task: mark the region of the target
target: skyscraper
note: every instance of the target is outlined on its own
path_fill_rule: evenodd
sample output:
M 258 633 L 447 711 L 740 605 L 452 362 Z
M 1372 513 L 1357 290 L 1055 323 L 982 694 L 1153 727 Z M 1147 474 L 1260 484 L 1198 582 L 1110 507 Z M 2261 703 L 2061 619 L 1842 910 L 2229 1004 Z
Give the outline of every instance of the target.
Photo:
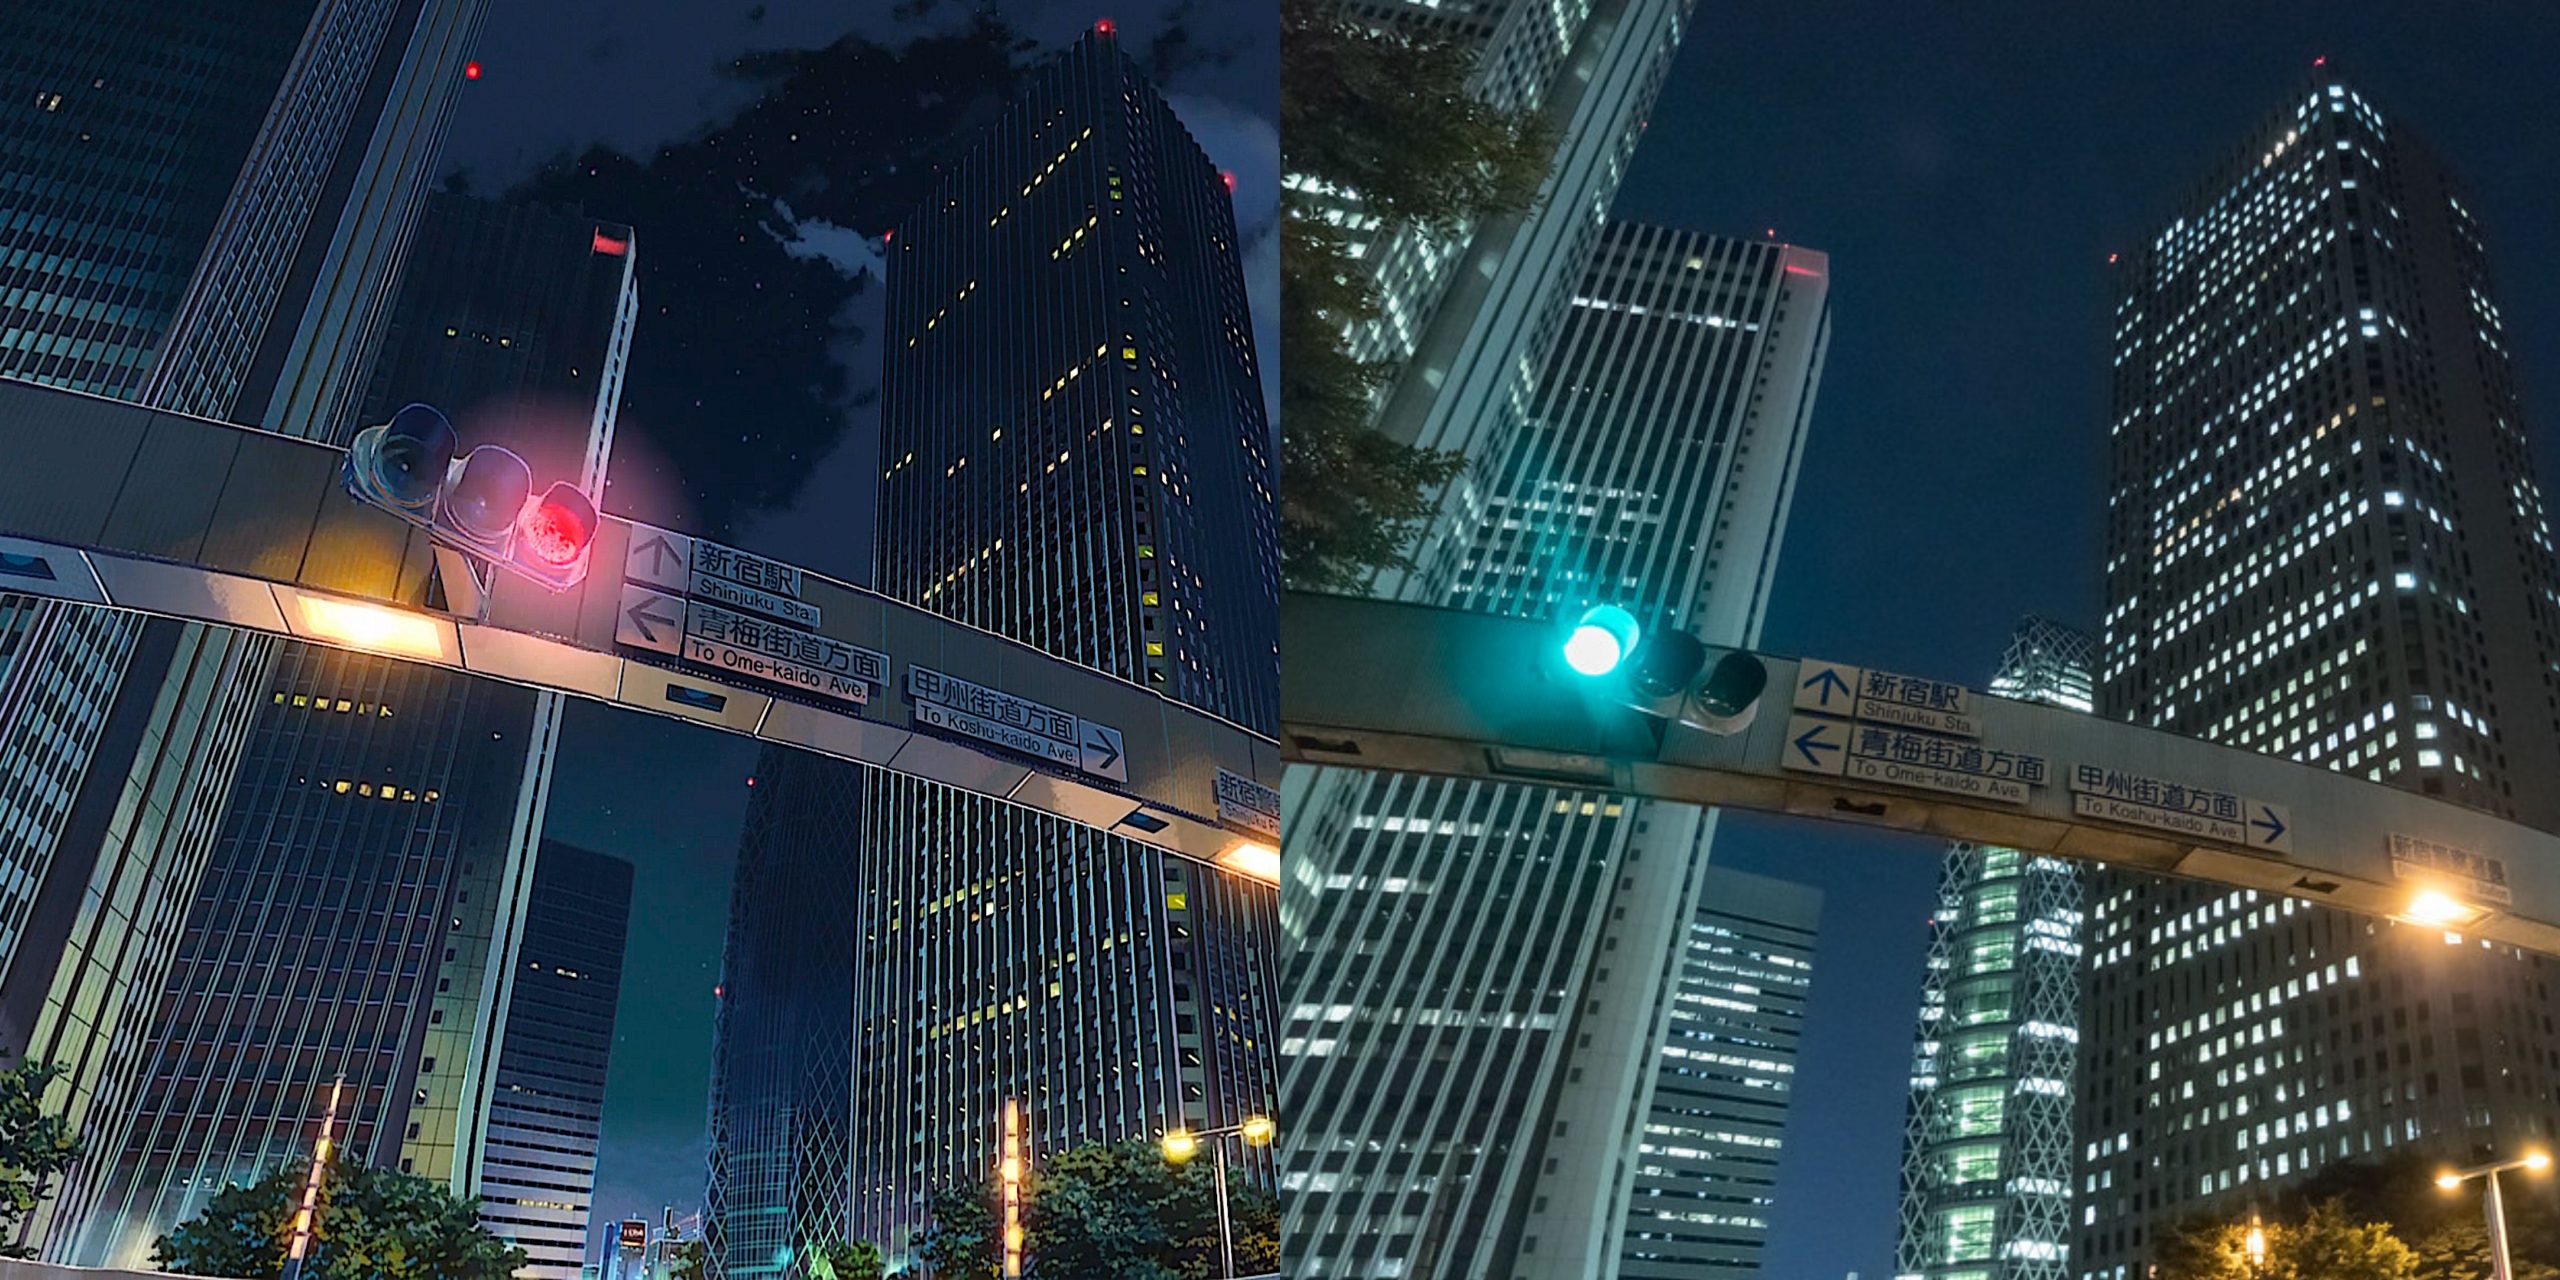
M 1531 212 L 1489 217 L 1439 231 L 1379 223 L 1352 191 L 1315 193 L 1354 232 L 1351 249 L 1379 287 L 1381 319 L 1351 334 L 1351 348 L 1365 358 L 1398 359 L 1402 369 L 1380 399 L 1378 426 L 1391 438 L 1484 459 L 1503 455 L 1565 318 L 1569 298 L 1599 237 L 1617 188 L 1687 27 L 1692 0 L 1585 0 L 1564 4 L 1495 0 L 1464 5 L 1422 6 L 1386 0 L 1348 0 L 1346 18 L 1426 41 L 1450 43 L 1473 53 L 1472 91 L 1492 107 L 1541 119 L 1555 134 L 1557 145 Z M 1390 571 L 1376 584 L 1383 593 L 1421 600 L 1441 598 L 1482 505 L 1472 470 L 1454 479 L 1417 543 L 1413 572 Z
M 1903 1157 L 1901 1226 L 1896 1265 L 1900 1280 L 2067 1280 L 2076 1159 L 2071 1088 L 2080 1034 L 2081 877 L 2073 863 L 2007 848 L 1960 843 L 1950 846 L 1941 875 L 1917 1028 Z M 2084 633 L 2032 616 L 2015 631 L 1991 685 L 1993 694 L 2086 712 L 2092 709 L 2096 642 Z
M 481 1188 L 481 1225 L 525 1249 L 531 1263 L 516 1274 L 533 1280 L 577 1280 L 585 1258 L 607 1076 L 629 924 L 633 869 L 628 862 L 546 839 L 525 908 L 522 950 L 501 1034 Z
M 2551 607 L 2560 579 L 2478 213 L 2446 166 L 2343 79 L 2324 74 L 2304 84 L 2220 163 L 2171 222 L 2118 268 L 2101 712 L 2335 769 L 2549 827 L 2560 821 L 2560 701 Z M 2300 901 L 2101 872 L 2090 883 L 2079 1119 L 2082 1207 L 2075 1267 L 2083 1276 L 2138 1277 L 2166 1227 L 2192 1212 L 2236 1207 L 2336 1160 L 2410 1146 L 2455 1158 L 2552 1134 L 2560 1112 L 2560 1054 L 2546 960 L 2439 930 L 2341 914 Z
M 848 1226 L 856 1169 L 850 1158 L 854 1072 L 876 1068 L 856 1050 L 856 953 L 863 885 L 845 866 L 864 831 L 864 782 L 858 765 L 771 746 L 759 754 L 737 861 L 715 1016 L 708 1191 L 704 1224 L 709 1275 L 716 1280 L 805 1275 L 804 1251 L 840 1241 Z
M 1737 1280 L 1758 1274 L 1767 1242 L 1819 925 L 1821 893 L 1807 886 L 1712 866 L 1705 870 L 1670 1001 L 1669 1027 L 1638 1149 L 1638 1164 L 1617 1274 L 1627 1280 Z
M 1552 788 L 1334 770 L 1291 777 L 1284 816 L 1284 928 L 1293 947 L 1284 1024 L 1284 1245 L 1294 1273 L 1338 1277 L 1587 1276 L 1617 1257 L 1637 1165 L 1639 1105 L 1656 1070 L 1712 817 L 1697 809 Z M 1566 324 L 1520 430 L 1500 456 L 1482 459 L 1484 503 L 1442 601 L 1471 609 L 1550 618 L 1604 599 L 1717 644 L 1750 645 L 1763 615 L 1829 331 L 1827 258 L 1810 249 L 1613 222 L 1570 297 Z
M 29 105 L 0 124 L 0 151 L 16 181 L 0 198 L 1 373 L 309 437 L 337 430 L 369 352 L 420 190 L 460 81 L 458 52 L 477 30 L 483 0 L 259 0 L 214 11 L 156 0 L 72 0 L 0 13 L 0 77 Z M 114 1145 L 124 1112 L 99 1102 L 131 1087 L 186 902 L 193 894 L 274 643 L 229 632 L 16 597 L 0 602 L 0 822 L 10 873 L 0 897 L 0 1045 L 66 1066 L 54 1099 L 96 1144 Z M 29 1225 L 49 1236 L 50 1207 Z
M 1274 460 L 1228 176 L 1222 174 L 1103 22 L 1064 55 L 1024 75 L 1016 101 L 946 173 L 932 198 L 897 228 L 889 268 L 879 588 L 909 603 L 1022 641 L 1266 734 L 1276 732 L 1278 563 Z M 868 778 L 854 872 L 858 883 L 852 1233 L 901 1258 L 939 1192 L 982 1187 L 996 1164 L 1006 1100 L 1023 1104 L 1031 1157 L 1090 1142 L 1149 1137 L 1173 1125 L 1218 1126 L 1271 1110 L 1276 1078 L 1277 891 L 1266 883 L 1165 855 L 1148 845 L 951 789 L 876 773 Z M 1255 1151 L 1235 1173 L 1268 1184 L 1268 1158 Z
M 501 1014 L 507 1003 L 557 731 L 560 697 L 389 659 L 288 643 L 270 663 L 217 839 L 175 941 L 175 957 L 137 1046 L 143 1067 L 129 1093 L 102 1085 L 100 1100 L 124 1125 L 92 1136 L 93 1151 L 64 1181 L 48 1246 L 58 1257 L 128 1263 L 227 1182 L 246 1182 L 307 1147 L 314 1096 L 341 1073 L 351 1085 L 344 1150 L 438 1179 L 467 1194 L 477 1188 Z M 634 308 L 629 229 L 558 210 L 508 208 L 438 196 L 420 225 L 414 262 L 363 414 L 384 417 L 412 397 L 445 405 L 471 439 L 505 438 L 560 475 L 574 476 L 610 426 Z

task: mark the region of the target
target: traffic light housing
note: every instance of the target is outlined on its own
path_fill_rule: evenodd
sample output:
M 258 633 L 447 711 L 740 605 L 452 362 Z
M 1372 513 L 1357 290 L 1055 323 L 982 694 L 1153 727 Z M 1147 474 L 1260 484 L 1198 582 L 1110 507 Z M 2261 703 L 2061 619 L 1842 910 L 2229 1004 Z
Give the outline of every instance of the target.
M 592 500 L 572 482 L 556 481 L 536 497 L 532 472 L 522 457 L 500 444 L 480 444 L 456 461 L 459 443 L 450 421 L 432 406 L 416 402 L 400 409 L 389 422 L 361 430 L 350 444 L 342 469 L 342 486 L 351 497 L 425 530 L 438 543 L 536 581 L 552 591 L 564 591 L 583 580 L 599 518 Z
M 1709 733 L 1731 735 L 1750 727 L 1768 683 L 1767 667 L 1756 656 L 1736 649 L 1713 654 L 1696 636 L 1669 626 L 1647 630 L 1623 607 L 1603 604 L 1584 609 L 1568 630 L 1559 652 L 1567 669 L 1592 684 L 1595 693 L 1662 720 L 1676 719 Z

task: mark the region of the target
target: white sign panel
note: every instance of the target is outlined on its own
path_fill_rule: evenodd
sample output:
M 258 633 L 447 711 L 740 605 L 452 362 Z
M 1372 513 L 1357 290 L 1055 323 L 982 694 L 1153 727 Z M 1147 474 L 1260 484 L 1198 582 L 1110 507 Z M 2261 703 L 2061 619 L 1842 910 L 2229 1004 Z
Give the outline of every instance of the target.
M 2505 861 L 2489 855 L 2393 832 L 2388 837 L 2393 874 L 2400 879 L 2442 884 L 2473 902 L 2490 902 L 2512 906 L 2514 898 Z
M 817 628 L 821 610 L 801 599 L 804 569 L 706 540 L 695 540 L 689 589 L 694 597 L 708 599 L 727 606 L 761 613 L 806 628 Z
M 644 583 L 681 595 L 689 589 L 695 541 L 690 537 L 634 521 L 631 527 L 631 540 L 626 551 L 624 576 L 627 581 Z
M 1127 777 L 1122 735 L 1117 728 L 1081 718 L 1069 712 L 924 667 L 910 665 L 908 687 L 917 723 L 995 743 L 1054 764 L 1125 782 Z
M 1276 840 L 1280 837 L 1280 793 L 1277 789 L 1222 768 L 1215 774 L 1215 792 L 1220 823 Z
M 1858 720 L 1978 739 L 1982 730 L 1973 705 L 1974 692 L 1961 685 L 1867 669 L 1859 672 L 1855 713 Z
M 1863 672 L 1858 667 L 1808 659 L 1800 662 L 1793 704 L 1795 709 L 1848 718 L 1854 714 Z
M 626 583 L 622 586 L 617 619 L 616 640 L 619 644 L 650 649 L 673 655 L 681 651 L 685 609 L 682 598 L 635 583 Z
M 2290 809 L 2225 791 L 2085 764 L 2075 765 L 2070 780 L 2077 814 L 2154 828 L 2269 852 L 2290 853 Z
M 699 600 L 686 604 L 684 657 L 746 675 L 788 683 L 810 692 L 857 704 L 867 703 L 873 691 L 887 683 L 887 655 Z
M 2047 783 L 2050 763 L 2045 757 L 1987 747 L 1981 744 L 1875 725 L 1859 724 L 1850 729 L 1847 753 L 1840 772 L 1846 777 L 1977 797 L 2009 804 L 2026 804 L 2032 787 Z

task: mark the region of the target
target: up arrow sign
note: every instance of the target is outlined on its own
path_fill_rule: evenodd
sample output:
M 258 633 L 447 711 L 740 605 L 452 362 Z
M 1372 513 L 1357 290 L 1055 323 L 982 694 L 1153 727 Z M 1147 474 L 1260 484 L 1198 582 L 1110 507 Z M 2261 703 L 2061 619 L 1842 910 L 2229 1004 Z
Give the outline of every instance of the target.
M 1856 694 L 1863 672 L 1857 667 L 1808 659 L 1800 662 L 1793 706 L 1797 710 L 1845 717 L 1853 715 L 1856 705 Z
M 631 526 L 631 538 L 624 560 L 624 578 L 629 582 L 644 583 L 681 595 L 690 590 L 694 542 L 691 537 L 634 521 Z

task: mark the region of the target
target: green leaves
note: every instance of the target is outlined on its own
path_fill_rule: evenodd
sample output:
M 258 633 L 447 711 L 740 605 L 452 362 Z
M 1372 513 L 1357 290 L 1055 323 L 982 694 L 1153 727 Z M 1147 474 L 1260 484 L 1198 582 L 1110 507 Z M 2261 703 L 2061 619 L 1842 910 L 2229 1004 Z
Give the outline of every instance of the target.
M 28 1215 L 52 1192 L 52 1180 L 83 1152 L 81 1140 L 64 1117 L 46 1112 L 43 1099 L 50 1085 L 66 1071 L 53 1063 L 23 1062 L 0 1072 L 0 1242 L 17 1241 Z M 35 1251 L 28 1246 L 1 1242 L 0 1257 L 33 1257 Z
M 1030 1280 L 1072 1280 L 1103 1275 L 1125 1280 L 1209 1280 L 1219 1274 L 1219 1235 L 1213 1171 L 1208 1153 L 1180 1167 L 1169 1165 L 1151 1143 L 1129 1143 L 1078 1147 L 1038 1163 L 1025 1177 L 1025 1271 Z M 994 1274 L 1000 1263 L 1000 1224 L 994 1219 L 995 1189 L 952 1187 L 933 1199 L 934 1222 L 919 1248 L 923 1259 L 939 1275 L 978 1277 Z M 1239 1274 L 1267 1273 L 1278 1269 L 1279 1207 L 1274 1195 L 1231 1177 L 1230 1204 Z
M 304 1276 L 321 1280 L 504 1280 L 527 1263 L 527 1254 L 479 1226 L 476 1202 L 455 1197 L 440 1184 L 423 1177 L 334 1160 L 324 1172 L 310 1251 L 305 1260 Z M 159 1268 L 184 1274 L 255 1278 L 280 1274 L 308 1162 L 302 1160 L 273 1171 L 252 1186 L 227 1186 L 195 1217 L 157 1243 L 154 1259 Z
M 1326 188 L 1355 195 L 1361 211 L 1383 220 L 1366 238 L 1375 247 L 1399 224 L 1457 236 L 1472 219 L 1527 208 L 1546 172 L 1553 138 L 1538 120 L 1496 112 L 1467 91 L 1473 58 L 1461 47 L 1420 43 L 1345 20 L 1334 0 L 1283 0 L 1282 132 L 1286 167 Z M 1345 334 L 1379 318 L 1379 298 L 1341 228 L 1326 220 L 1326 201 L 1302 186 L 1289 192 L 1282 235 L 1279 393 L 1282 433 L 1281 548 L 1284 575 L 1293 588 L 1338 590 L 1358 587 L 1376 572 L 1406 564 L 1414 536 L 1464 459 L 1394 441 L 1373 429 L 1374 398 L 1396 372 L 1393 363 L 1355 358 Z

